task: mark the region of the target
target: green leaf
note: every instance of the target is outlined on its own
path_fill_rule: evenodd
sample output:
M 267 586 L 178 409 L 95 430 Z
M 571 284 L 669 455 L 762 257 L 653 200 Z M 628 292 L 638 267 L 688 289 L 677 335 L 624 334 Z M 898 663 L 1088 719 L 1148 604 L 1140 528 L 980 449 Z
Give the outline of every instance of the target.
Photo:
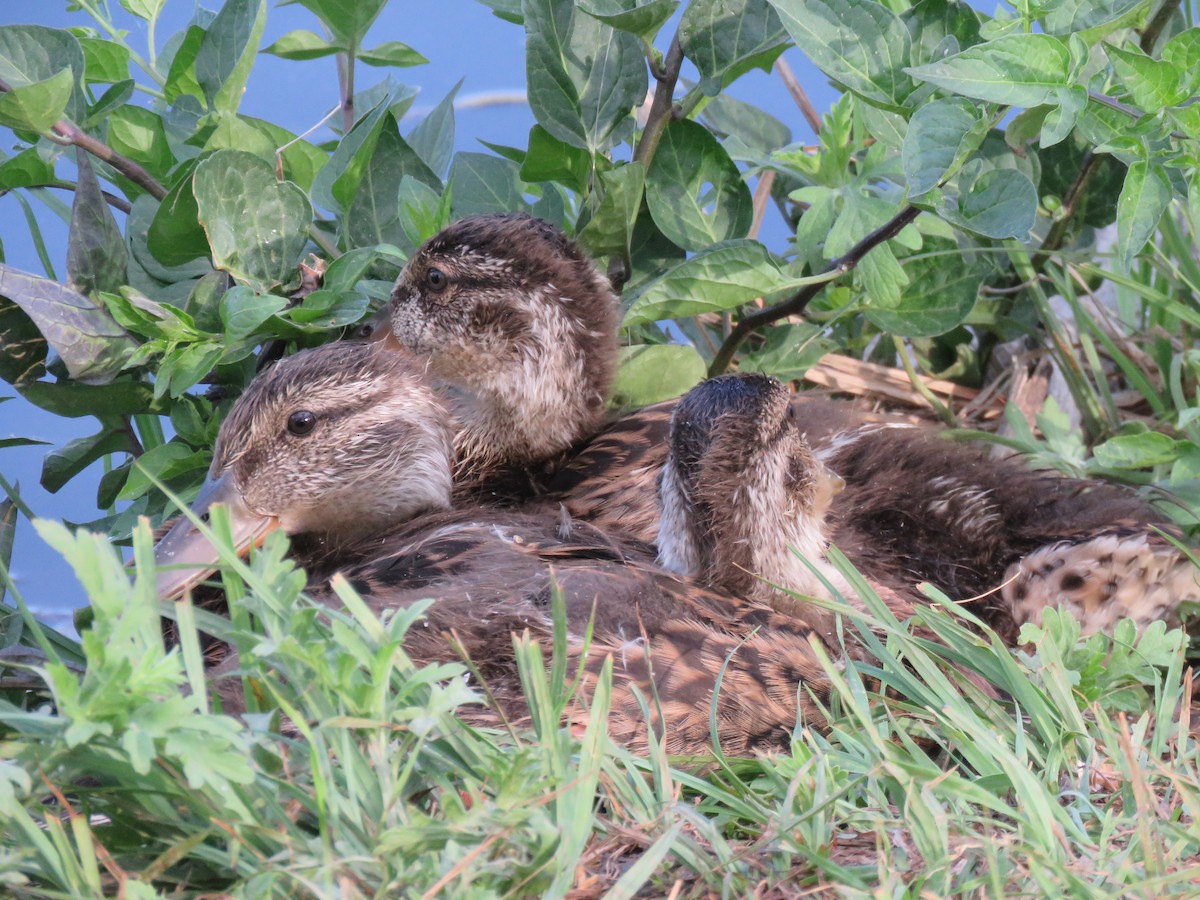
M 253 65 L 266 20 L 266 0 L 227 0 L 204 35 L 195 59 L 195 77 L 203 92 L 209 108 L 225 113 L 235 113 L 240 104 L 249 74 Z
M 1096 462 L 1107 468 L 1121 469 L 1144 468 L 1173 462 L 1178 455 L 1175 439 L 1158 432 L 1148 431 L 1143 433 L 1116 436 L 1095 447 L 1093 453 Z
M 1117 259 L 1122 269 L 1128 271 L 1137 255 L 1153 234 L 1162 215 L 1170 201 L 1172 193 L 1167 174 L 1161 166 L 1138 160 L 1130 166 L 1120 193 L 1117 211 Z
M 209 455 L 204 452 L 198 452 L 181 443 L 170 442 L 154 448 L 139 456 L 124 487 L 118 495 L 118 500 L 133 500 L 154 488 L 149 475 L 160 481 L 165 481 L 188 473 L 207 468 L 209 463 Z
M 77 38 L 84 55 L 86 68 L 83 74 L 86 83 L 116 83 L 129 78 L 130 50 L 114 41 L 95 38 L 79 37 Z
M 196 58 L 205 40 L 206 30 L 198 25 L 188 26 L 171 62 L 163 89 L 164 95 L 169 103 L 174 104 L 182 96 L 191 96 L 203 102 L 205 98 L 205 94 L 196 77 Z
M 361 49 L 356 57 L 366 64 L 381 67 L 387 66 L 404 67 L 409 67 L 428 63 L 428 59 L 409 46 L 397 41 L 390 41 L 371 49 Z
M 947 38 L 952 38 L 955 46 L 951 53 L 975 45 L 980 41 L 980 26 L 978 14 L 967 4 L 951 0 L 920 0 L 901 13 L 901 18 L 909 32 L 912 43 L 911 64 L 918 65 L 939 59 L 946 55 Z
M 593 256 L 598 257 L 613 254 L 630 255 L 633 234 L 644 192 L 644 168 L 640 162 L 631 162 L 598 174 L 598 186 L 590 198 L 599 201 L 576 235 Z
M 899 207 L 891 202 L 853 189 L 843 193 L 842 208 L 826 238 L 824 252 L 828 258 L 841 257 L 873 232 L 884 225 L 899 212 Z M 897 261 L 888 241 L 871 249 L 859 262 L 855 270 L 855 278 L 874 305 L 891 308 L 900 302 L 901 293 L 907 282 L 907 277 Z
M 1105 49 L 1114 69 L 1135 105 L 1148 112 L 1156 112 L 1165 107 L 1176 106 L 1189 97 L 1188 82 L 1191 76 L 1170 63 L 1147 56 L 1139 50 L 1128 50 L 1109 45 Z
M 23 310 L 10 300 L 0 297 L 0 379 L 18 387 L 35 382 L 45 374 L 45 362 L 48 350 L 47 343 L 34 322 Z
M 822 336 L 824 330 L 822 326 L 805 323 L 776 325 L 767 331 L 765 341 L 762 347 L 745 355 L 739 362 L 739 372 L 760 372 L 788 381 L 799 379 L 826 354 L 837 349 L 837 343 Z
M 692 346 L 668 344 L 664 345 L 639 345 L 622 347 L 619 356 L 619 366 L 612 390 L 614 404 L 627 408 L 636 408 L 680 396 L 706 377 L 706 367 L 703 360 Z
M 167 0 L 120 0 L 122 7 L 132 14 L 147 21 L 152 21 L 157 19 Z
M 1058 35 L 1077 33 L 1083 41 L 1090 45 L 1114 30 L 1135 24 L 1144 12 L 1156 5 L 1155 0 L 1059 0 L 1046 6 L 1043 21 L 1043 27 L 1047 33 Z
M 925 103 L 913 114 L 903 146 L 902 159 L 910 197 L 919 197 L 952 176 L 981 144 L 986 134 L 988 121 L 970 101 L 955 96 Z
M 646 198 L 651 216 L 667 238 L 685 249 L 698 250 L 718 241 L 745 236 L 752 220 L 752 202 L 749 190 L 736 166 L 710 132 L 700 124 L 686 120 L 675 120 L 665 128 L 658 148 L 646 174 Z
M 126 105 L 117 109 L 107 118 L 108 142 L 113 149 L 140 164 L 157 177 L 164 177 L 176 163 L 160 116 L 145 108 Z
M 35 148 L 30 148 L 0 163 L 0 191 L 8 191 L 16 188 L 47 185 L 57 180 L 53 166 L 42 159 Z
M 1194 93 L 1200 83 L 1200 27 L 1193 27 L 1177 34 L 1163 48 L 1161 56 L 1163 61 L 1170 64 L 1181 75 L 1184 88 L 1188 94 Z
M 701 87 L 705 94 L 714 95 L 741 75 L 755 67 L 768 71 L 776 58 L 789 44 L 788 34 L 768 0 L 748 0 L 734 5 L 720 0 L 693 0 L 684 11 L 679 28 L 679 42 L 685 56 L 695 64 L 702 76 Z
M 579 0 L 579 8 L 588 14 L 614 28 L 634 35 L 651 43 L 664 23 L 670 18 L 679 4 L 679 0 L 646 0 L 642 3 L 637 0 Z
M 870 0 L 771 0 L 784 26 L 796 44 L 816 66 L 837 82 L 868 99 L 892 107 L 898 107 L 912 90 L 912 84 L 902 68 L 909 63 L 910 39 L 908 31 L 897 15 L 886 7 Z
M 1014 169 L 996 169 L 982 173 L 971 185 L 967 193 L 959 198 L 957 205 L 943 204 L 938 211 L 952 223 L 986 237 L 997 238 L 1015 237 L 1019 239 L 1027 238 L 1036 218 L 1038 199 L 1036 189 L 1027 175 Z
M 0 80 L 15 89 L 22 88 L 44 82 L 66 71 L 72 72 L 72 86 L 65 108 L 65 115 L 75 122 L 81 122 L 86 114 L 86 102 L 82 82 L 86 66 L 84 54 L 77 39 L 69 32 L 37 25 L 10 25 L 0 27 Z M 35 108 L 44 108 L 44 103 L 34 103 Z
M 358 191 L 343 220 L 343 235 L 348 248 L 400 243 L 402 231 L 399 219 L 399 192 L 402 179 L 408 174 L 438 192 L 441 188 L 440 180 L 401 137 L 395 118 L 389 112 L 384 118 L 370 158 L 359 182 Z
M 518 167 L 512 161 L 484 154 L 471 152 L 460 152 L 454 157 L 448 182 L 452 204 L 453 216 L 457 218 L 476 213 L 512 211 L 521 207 L 522 203 Z
M 135 83 L 133 79 L 125 79 L 111 85 L 92 106 L 88 108 L 85 123 L 88 128 L 92 127 L 106 120 L 109 115 L 126 104 L 131 98 L 135 89 Z
M 312 200 L 317 206 L 336 212 L 344 212 L 353 201 L 366 168 L 372 156 L 386 115 L 403 86 L 389 86 L 389 90 L 374 106 L 370 108 L 340 142 L 326 165 L 319 171 L 314 179 L 311 191 Z
M 752 240 L 735 240 L 707 247 L 673 268 L 640 292 L 632 302 L 622 322 L 622 328 L 661 320 L 732 309 L 777 290 L 787 281 L 764 245 Z
M 304 251 L 312 218 L 312 208 L 304 192 L 291 182 L 278 182 L 270 165 L 252 154 L 234 150 L 220 150 L 197 165 L 194 175 L 194 190 L 201 222 L 207 234 L 214 264 L 261 293 L 297 281 L 296 268 Z
M 633 107 L 642 102 L 648 85 L 641 41 L 632 35 L 614 29 L 568 4 L 551 0 L 525 0 L 526 64 L 529 104 L 539 124 L 559 140 L 592 153 L 609 147 L 618 126 L 628 118 Z
M 115 291 L 126 282 L 126 270 L 128 253 L 124 239 L 111 210 L 103 197 L 87 152 L 77 148 L 75 154 L 78 173 L 78 182 L 74 197 L 67 246 L 67 267 L 68 285 L 83 294 L 93 294 L 98 291 Z
M 102 430 L 93 435 L 77 439 L 47 454 L 43 461 L 40 483 L 49 493 L 55 493 L 68 483 L 74 476 L 105 455 L 113 453 L 132 453 L 136 450 L 124 425 L 118 421 L 106 423 Z
M 969 263 L 969 256 L 942 255 L 905 260 L 903 264 L 908 282 L 897 304 L 886 309 L 871 305 L 866 309 L 866 316 L 876 327 L 891 334 L 906 337 L 929 337 L 947 333 L 962 323 L 974 307 L 987 270 L 982 263 Z M 953 242 L 927 241 L 926 250 L 957 250 Z
M 72 379 L 88 383 L 106 383 L 120 370 L 127 354 L 135 348 L 135 342 L 113 319 L 107 310 L 66 286 L 16 270 L 0 263 L 0 296 L 11 300 L 31 318 L 48 342 L 63 360 Z
M 430 171 L 439 177 L 445 174 L 452 158 L 455 133 L 455 117 L 454 104 L 455 98 L 462 84 L 461 79 L 434 108 L 412 129 L 407 138 L 407 142 L 428 167 Z
M 65 380 L 54 382 L 38 382 L 27 385 L 21 389 L 22 396 L 32 404 L 57 416 L 76 418 L 91 416 L 104 417 L 121 417 L 161 411 L 153 405 L 152 388 L 144 382 L 123 380 L 103 385 L 87 385 Z
M 386 4 L 387 0 L 286 0 L 282 5 L 297 3 L 313 12 L 328 28 L 338 42 L 347 46 L 359 44 Z
M 15 87 L 0 94 L 0 124 L 14 129 L 42 133 L 46 132 L 63 117 L 74 88 L 74 78 L 70 70 L 63 70 L 43 81 L 20 87 Z
M 287 33 L 260 52 L 291 60 L 309 60 L 331 55 L 341 52 L 347 52 L 346 46 L 327 41 L 311 31 L 298 29 Z
M 753 105 L 735 99 L 725 94 L 720 94 L 709 101 L 704 107 L 700 117 L 703 123 L 720 136 L 734 136 L 752 150 L 766 154 L 790 144 L 792 140 L 792 130 L 782 121 Z
M 1088 94 L 1084 87 L 1077 85 L 1061 91 L 1058 97 L 1059 105 L 1047 111 L 1040 134 L 1040 146 L 1044 149 L 1052 147 L 1065 139 L 1071 133 L 1088 102 Z
M 906 70 L 916 78 L 968 97 L 1027 108 L 1042 105 L 1056 104 L 1061 90 L 1069 85 L 1070 58 L 1068 48 L 1057 38 L 1044 34 L 1012 34 L 967 49 L 945 59 Z
M 196 161 L 187 161 L 181 168 L 178 181 L 158 205 L 146 235 L 146 248 L 162 266 L 179 266 L 209 254 L 209 244 L 203 228 L 199 221 L 199 211 L 193 189 L 193 174 Z
M 220 303 L 220 315 L 224 328 L 226 342 L 232 344 L 252 335 L 269 319 L 287 307 L 287 299 L 276 295 L 261 295 L 242 285 L 237 285 L 222 295 Z
M 529 134 L 527 154 L 520 170 L 520 178 L 527 183 L 554 181 L 564 184 L 581 194 L 585 194 L 593 166 L 592 156 L 586 151 L 560 141 L 539 125 L 534 124 Z

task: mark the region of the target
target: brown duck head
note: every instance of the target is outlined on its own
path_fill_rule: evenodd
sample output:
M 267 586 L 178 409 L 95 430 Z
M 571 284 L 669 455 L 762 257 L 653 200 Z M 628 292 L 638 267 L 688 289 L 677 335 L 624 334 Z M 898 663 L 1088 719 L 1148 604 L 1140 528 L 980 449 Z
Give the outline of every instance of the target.
M 825 515 L 843 483 L 814 456 L 795 418 L 788 390 L 776 380 L 760 374 L 724 375 L 697 386 L 678 403 L 672 419 L 667 459 L 659 483 L 662 510 L 658 539 L 659 563 L 668 569 L 692 576 L 719 590 L 784 606 L 820 629 L 831 624 L 826 613 L 793 600 L 767 583 L 814 596 L 829 596 L 829 590 L 796 553 L 813 563 L 841 590 L 845 584 L 823 558 L 826 550 Z
M 459 422 L 458 451 L 460 466 L 468 473 L 496 465 L 530 463 L 551 457 L 599 427 L 615 371 L 618 302 L 608 282 L 576 244 L 547 222 L 524 214 L 489 214 L 464 217 L 427 241 L 410 260 L 391 293 L 389 339 L 427 363 L 429 373 L 445 387 Z
M 307 534 L 339 540 L 358 539 L 423 512 L 449 506 L 451 489 L 450 455 L 452 434 L 448 413 L 411 358 L 372 343 L 337 342 L 299 353 L 274 365 L 251 383 L 221 426 L 208 479 L 191 508 L 204 521 L 214 503 L 228 506 L 238 550 L 242 553 L 272 529 L 281 528 L 290 535 Z M 176 596 L 203 579 L 217 563 L 216 552 L 189 519 L 182 519 L 156 546 L 156 560 L 163 568 L 159 580 L 159 595 Z

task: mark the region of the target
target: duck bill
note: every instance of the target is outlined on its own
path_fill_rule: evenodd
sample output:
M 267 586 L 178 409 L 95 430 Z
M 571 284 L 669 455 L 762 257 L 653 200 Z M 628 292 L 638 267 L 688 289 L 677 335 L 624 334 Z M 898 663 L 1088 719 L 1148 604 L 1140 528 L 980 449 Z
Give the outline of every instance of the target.
M 160 599 L 176 599 L 216 571 L 220 558 L 217 549 L 189 517 L 182 517 L 155 546 L 155 561 L 158 568 L 157 589 Z M 226 508 L 231 525 L 235 549 L 240 556 L 246 554 L 252 546 L 260 546 L 266 534 L 280 526 L 279 518 L 255 513 L 249 509 L 231 477 L 227 474 L 207 480 L 191 506 L 194 515 L 207 523 L 212 508 L 219 504 Z

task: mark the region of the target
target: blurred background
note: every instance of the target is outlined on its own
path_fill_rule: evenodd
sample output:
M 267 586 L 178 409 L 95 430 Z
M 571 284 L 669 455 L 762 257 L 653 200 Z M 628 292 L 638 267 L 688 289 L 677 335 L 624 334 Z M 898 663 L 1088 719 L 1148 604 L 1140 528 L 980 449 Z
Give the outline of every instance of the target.
M 382 69 L 359 64 L 355 83 L 360 91 L 389 77 L 421 91 L 401 126 L 404 134 L 462 80 L 456 103 L 456 150 L 487 151 L 479 141 L 524 147 L 534 120 L 525 101 L 524 30 L 494 16 L 488 7 L 465 0 L 391 0 L 363 42 L 369 48 L 385 41 L 402 41 L 426 57 L 429 64 L 407 69 Z M 0 471 L 10 483 L 19 483 L 21 496 L 37 516 L 79 523 L 98 518 L 94 494 L 104 466 L 98 462 L 56 495 L 44 491 L 38 482 L 45 452 L 95 432 L 95 420 L 58 418 L 16 397 L 0 404 L 0 438 L 23 437 L 44 441 L 47 445 L 0 448 Z M 300 135 L 316 127 L 307 138 L 315 144 L 338 137 L 327 125 L 319 125 L 337 103 L 337 77 L 333 57 L 301 62 L 260 54 L 241 105 L 241 112 L 268 120 Z M 70 633 L 72 611 L 84 603 L 84 594 L 69 569 L 22 517 L 18 525 L 12 562 L 13 580 L 38 617 Z M 751 71 L 725 93 L 754 103 L 791 126 L 794 141 L 807 144 L 816 140 L 777 72 Z M 0 194 L 0 254 L 8 266 L 45 276 L 22 206 L 15 196 Z M 0 25 L 35 24 L 58 28 L 95 25 L 86 12 L 71 12 L 66 0 L 5 0 L 0 5 Z M 295 29 L 319 30 L 317 19 L 300 5 L 270 6 L 262 47 Z M 795 48 L 783 55 L 819 112 L 826 111 L 838 95 Z M 42 203 L 30 203 L 59 278 L 65 273 L 66 223 Z M 187 25 L 199 4 L 185 0 L 167 0 L 153 39 L 157 49 Z M 127 41 L 144 56 L 148 41 L 145 22 L 109 3 L 114 22 L 128 33 Z M 786 252 L 788 231 L 781 217 L 770 208 L 759 237 L 776 253 Z M 664 41 L 674 34 L 676 21 L 663 27 Z M 695 80 L 698 75 L 685 64 L 684 78 Z M 54 192 L 69 208 L 71 195 Z M 0 397 L 15 393 L 0 383 Z M 222 4 L 214 0 L 204 5 L 215 11 Z

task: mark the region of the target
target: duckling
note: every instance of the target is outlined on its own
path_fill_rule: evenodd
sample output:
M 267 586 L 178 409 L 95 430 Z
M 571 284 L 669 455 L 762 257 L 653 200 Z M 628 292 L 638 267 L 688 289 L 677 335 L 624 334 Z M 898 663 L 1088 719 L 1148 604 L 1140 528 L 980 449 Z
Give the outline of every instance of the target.
M 544 221 L 525 214 L 472 215 L 453 224 L 423 244 L 405 267 L 390 296 L 390 329 L 378 332 L 424 360 L 437 386 L 448 393 L 448 402 L 463 429 L 457 437 L 457 482 L 470 484 L 477 473 L 541 462 L 567 449 L 582 435 L 593 433 L 603 422 L 616 364 L 619 303 L 607 280 L 574 242 Z
M 222 425 L 209 481 L 192 508 L 203 519 L 218 501 L 227 505 L 240 552 L 277 527 L 294 536 L 297 561 L 309 568 L 311 590 L 320 601 L 337 603 L 325 585 L 340 571 L 377 611 L 435 596 L 425 627 L 411 631 L 406 649 L 421 663 L 457 658 L 446 635 L 453 631 L 498 685 L 497 696 L 520 706 L 511 635 L 526 629 L 542 637 L 552 633 L 551 591 L 563 591 L 572 658 L 585 663 L 579 716 L 585 716 L 587 696 L 604 660 L 613 659 L 614 689 L 609 723 L 611 734 L 637 748 L 648 739 L 640 696 L 671 752 L 703 753 L 710 747 L 710 708 L 720 678 L 716 731 L 729 754 L 786 746 L 798 716 L 820 728 L 830 689 L 814 630 L 766 606 L 729 597 L 655 567 L 653 552 L 642 544 L 564 517 L 556 508 L 534 512 L 450 508 L 453 422 L 418 366 L 403 354 L 370 343 L 335 343 L 296 354 L 255 378 Z M 216 553 L 190 521 L 178 524 L 156 547 L 162 597 L 178 596 L 210 572 Z M 236 691 L 217 689 L 237 710 Z M 183 561 L 192 568 L 183 573 L 165 566 Z M 592 622 L 591 644 L 583 639 Z
M 659 534 L 656 486 L 664 465 L 673 400 L 626 416 L 593 435 L 600 416 L 597 399 L 611 379 L 613 343 L 603 332 L 614 321 L 612 292 L 573 244 L 550 226 L 524 216 L 473 216 L 443 231 L 418 252 L 396 286 L 386 338 L 423 357 L 449 388 L 471 398 L 457 404 L 459 437 L 477 480 L 488 467 L 477 448 L 495 442 L 510 460 L 523 460 L 531 474 L 530 488 L 560 501 L 573 516 L 653 542 Z M 1086 562 L 1091 547 L 1102 567 L 1114 527 L 1128 520 L 1142 537 L 1165 521 L 1146 501 L 1119 487 L 1037 474 L 1016 461 L 994 461 L 977 448 L 946 441 L 937 431 L 864 414 L 842 404 L 796 398 L 791 404 L 815 454 L 844 478 L 848 488 L 832 500 L 828 523 L 833 539 L 863 572 L 885 583 L 931 581 L 959 599 L 987 595 L 982 608 L 998 627 L 1007 628 L 1015 619 L 1015 590 L 997 593 L 1011 565 L 1070 534 L 1081 534 L 1074 556 Z M 1149 590 L 1146 579 L 1158 566 L 1132 563 L 1122 596 Z M 566 343 L 530 341 L 531 328 L 497 328 L 496 322 L 538 322 L 538 333 L 558 335 Z M 544 402 L 547 396 L 586 398 L 589 415 L 572 419 L 571 404 Z M 1059 601 L 1032 589 L 1031 578 L 1021 581 L 1031 608 Z M 531 422 L 555 440 L 523 444 Z M 563 265 L 578 273 L 569 291 L 558 290 Z M 1113 558 L 1139 559 L 1139 537 Z M 576 446 L 578 452 L 551 459 L 544 456 L 550 447 Z M 1185 557 L 1165 549 L 1171 571 Z M 546 474 L 532 471 L 545 462 Z

